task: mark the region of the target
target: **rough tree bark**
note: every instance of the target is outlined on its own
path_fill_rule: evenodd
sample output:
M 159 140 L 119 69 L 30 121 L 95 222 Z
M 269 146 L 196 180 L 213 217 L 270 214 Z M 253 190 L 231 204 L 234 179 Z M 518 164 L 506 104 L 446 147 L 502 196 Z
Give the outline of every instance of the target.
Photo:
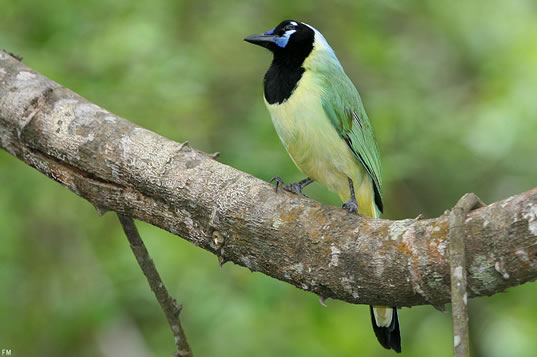
M 174 142 L 112 114 L 32 70 L 7 53 L 0 51 L 0 146 L 7 151 L 87 200 L 100 210 L 114 210 L 160 227 L 218 255 L 224 261 L 230 261 L 325 297 L 363 304 L 406 306 L 425 304 L 442 305 L 450 301 L 450 269 L 448 253 L 448 213 L 433 219 L 409 219 L 394 221 L 363 217 L 286 192 L 275 193 L 273 186 L 250 175 L 220 163 L 187 145 Z M 468 297 L 489 295 L 537 278 L 537 188 L 529 191 L 469 212 L 462 228 L 465 236 Z

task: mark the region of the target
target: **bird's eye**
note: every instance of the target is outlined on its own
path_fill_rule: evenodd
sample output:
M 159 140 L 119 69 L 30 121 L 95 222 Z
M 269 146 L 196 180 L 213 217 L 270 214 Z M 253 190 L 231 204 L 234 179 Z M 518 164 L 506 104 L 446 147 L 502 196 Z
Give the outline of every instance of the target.
M 294 29 L 294 26 L 290 24 L 289 24 L 285 26 L 283 30 L 285 31 L 283 32 L 286 32 Z

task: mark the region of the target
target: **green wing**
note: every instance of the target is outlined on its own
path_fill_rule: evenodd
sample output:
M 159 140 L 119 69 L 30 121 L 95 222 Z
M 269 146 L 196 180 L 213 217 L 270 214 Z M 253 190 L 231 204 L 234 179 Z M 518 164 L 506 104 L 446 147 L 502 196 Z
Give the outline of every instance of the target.
M 322 83 L 323 93 L 321 97 L 323 107 L 327 115 L 341 137 L 347 144 L 355 156 L 362 164 L 372 179 L 374 185 L 375 197 L 375 202 L 379 210 L 383 213 L 382 182 L 380 156 L 375 136 L 359 95 L 356 89 L 348 77 L 343 73 L 337 73 L 330 76 L 325 76 L 326 80 Z

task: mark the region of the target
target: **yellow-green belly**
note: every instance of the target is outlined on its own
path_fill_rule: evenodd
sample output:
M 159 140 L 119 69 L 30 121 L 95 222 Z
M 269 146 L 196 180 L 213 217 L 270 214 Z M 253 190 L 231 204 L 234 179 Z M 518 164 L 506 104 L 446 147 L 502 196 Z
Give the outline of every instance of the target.
M 371 216 L 376 216 L 374 201 L 372 181 L 362 165 L 351 151 L 345 142 L 339 135 L 326 115 L 321 103 L 321 93 L 317 86 L 312 85 L 311 74 L 306 71 L 303 76 L 298 87 L 288 100 L 281 104 L 271 105 L 265 102 L 270 113 L 277 133 L 290 156 L 295 164 L 305 175 L 327 187 L 338 194 L 342 201 L 346 201 L 350 198 L 349 177 L 353 181 L 360 214 Z

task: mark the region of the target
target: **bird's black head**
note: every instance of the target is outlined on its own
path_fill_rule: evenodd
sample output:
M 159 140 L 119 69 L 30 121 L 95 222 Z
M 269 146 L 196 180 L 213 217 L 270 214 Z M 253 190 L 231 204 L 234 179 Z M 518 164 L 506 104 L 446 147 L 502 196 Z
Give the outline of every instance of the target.
M 305 70 L 303 63 L 313 50 L 315 39 L 315 30 L 306 24 L 291 20 L 285 20 L 275 28 L 264 33 L 250 36 L 243 40 L 269 49 L 274 55 L 272 63 L 264 78 L 264 89 L 265 99 L 271 104 L 282 103 L 288 99 L 295 89 Z
M 312 50 L 315 38 L 315 32 L 311 27 L 303 23 L 291 20 L 285 20 L 275 28 L 267 32 L 246 37 L 244 40 L 251 43 L 267 48 L 274 53 L 275 57 L 286 56 L 291 56 L 295 57 L 306 58 Z

